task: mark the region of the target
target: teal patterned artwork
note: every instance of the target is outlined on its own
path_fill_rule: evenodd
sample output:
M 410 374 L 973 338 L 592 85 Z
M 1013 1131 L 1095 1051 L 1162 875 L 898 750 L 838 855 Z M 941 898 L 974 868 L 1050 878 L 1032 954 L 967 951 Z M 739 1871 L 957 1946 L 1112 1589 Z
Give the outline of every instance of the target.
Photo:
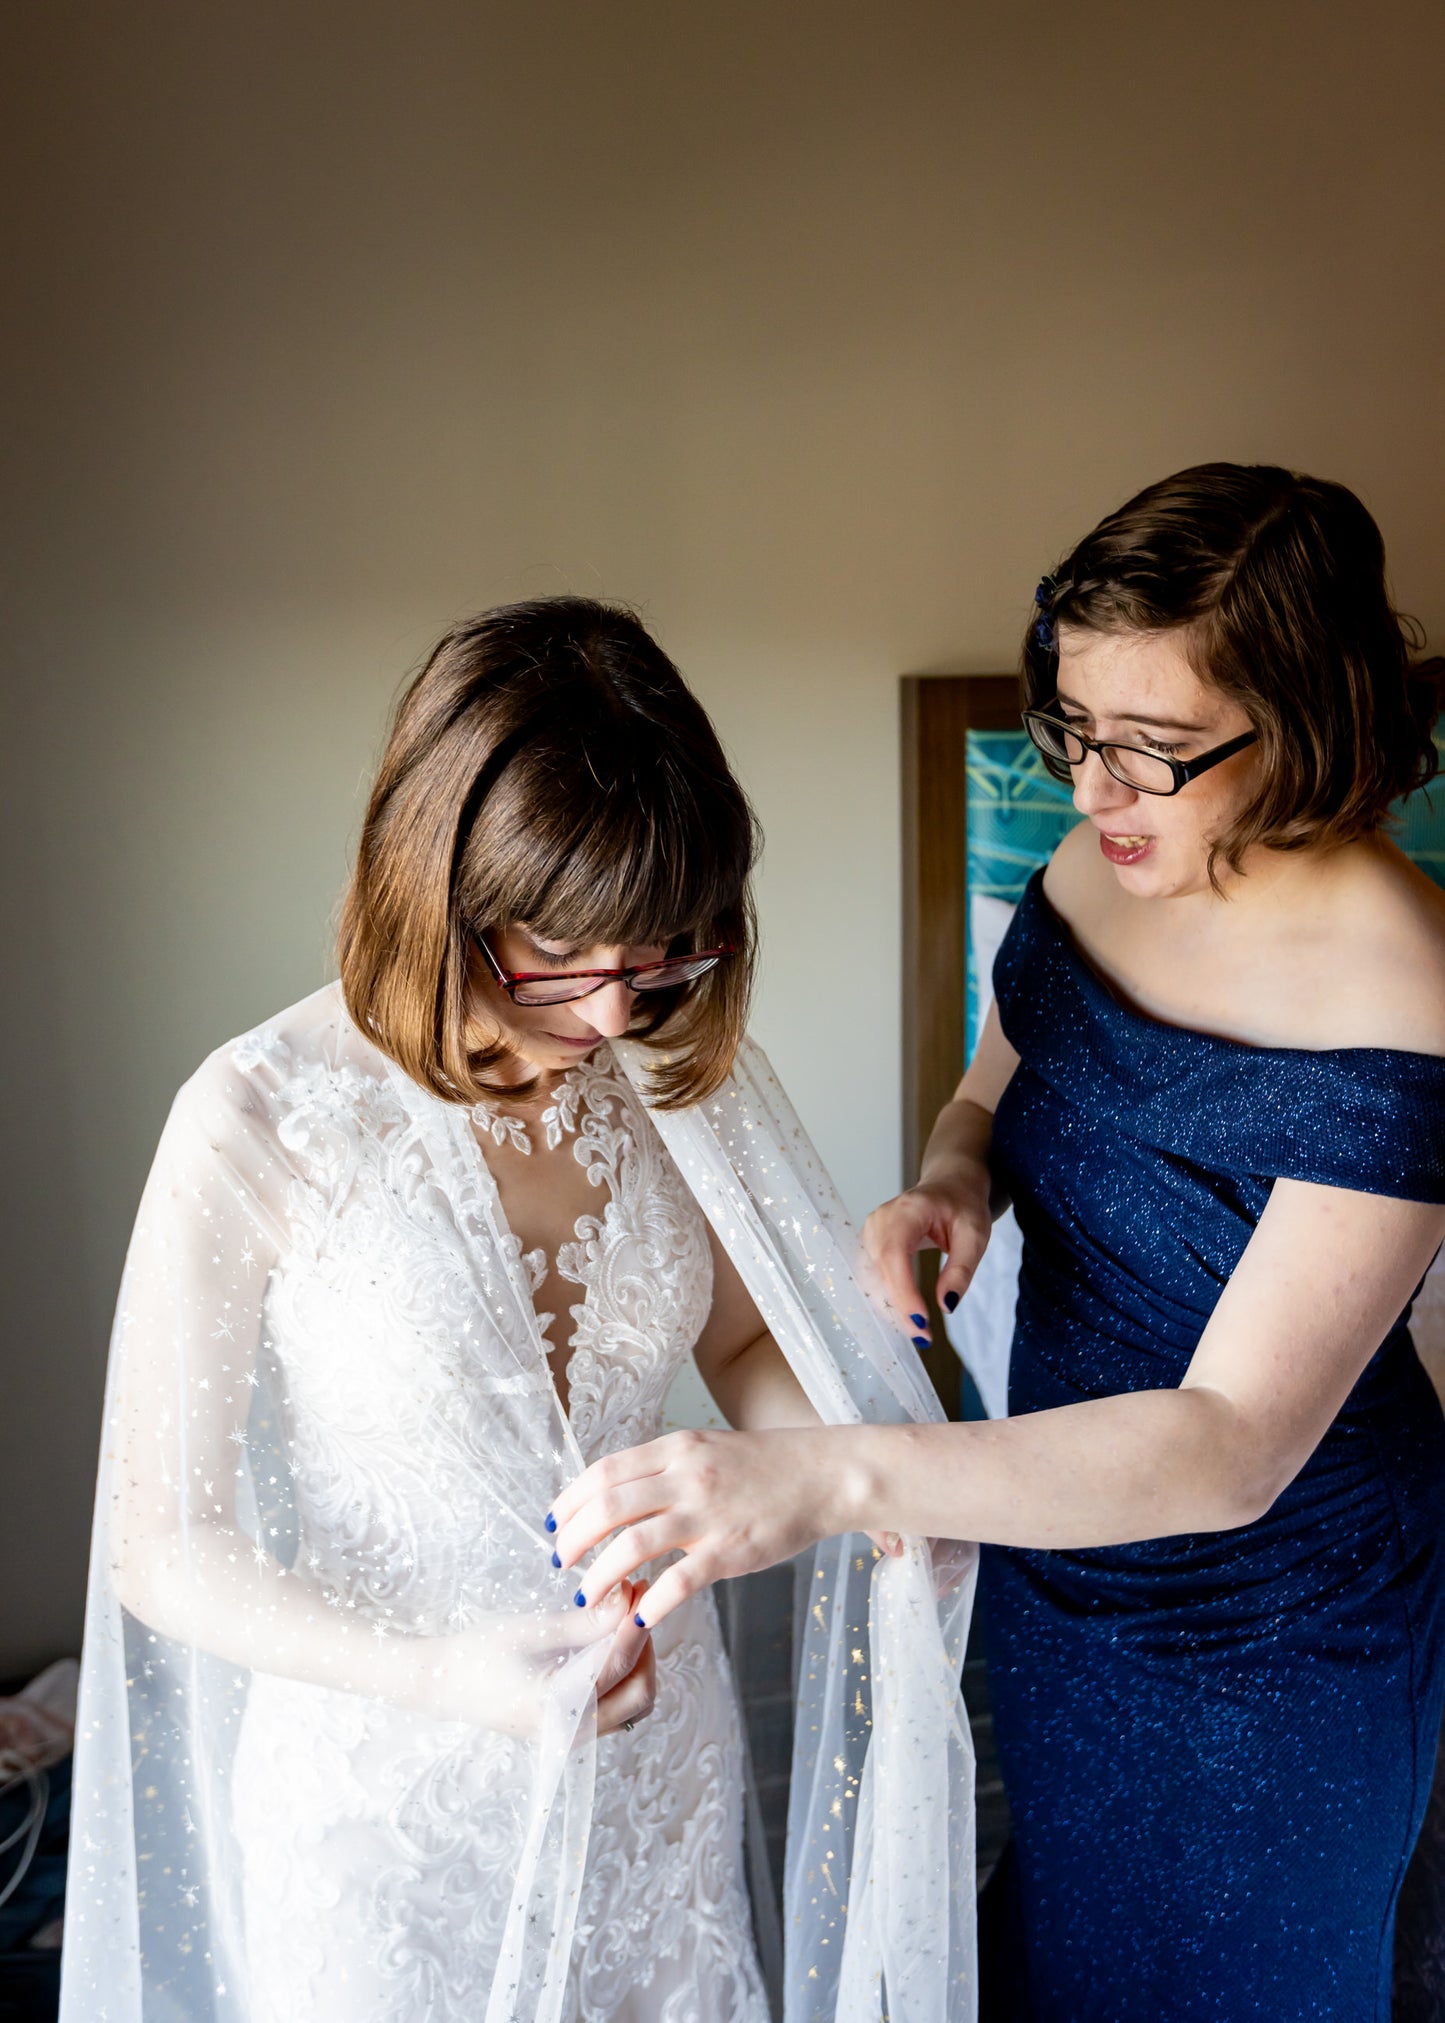
M 1017 903 L 1032 872 L 1047 861 L 1061 838 L 1078 820 L 1069 788 L 1049 775 L 1039 754 L 1023 731 L 969 731 L 966 738 L 966 888 L 970 909 L 977 896 Z M 965 1058 L 971 1059 L 978 1032 L 979 989 L 970 919 L 965 1002 L 966 1030 Z
M 1052 778 L 1024 732 L 968 731 L 966 742 L 966 887 L 970 909 L 976 896 L 1016 903 L 1033 871 L 1046 862 L 1061 839 L 1078 819 L 1068 787 Z M 1436 735 L 1443 776 L 1435 785 L 1397 804 L 1393 829 L 1396 842 L 1435 882 L 1445 888 L 1445 740 Z M 966 988 L 966 1058 L 971 1059 L 978 1031 L 979 982 L 973 948 L 973 920 L 969 919 Z

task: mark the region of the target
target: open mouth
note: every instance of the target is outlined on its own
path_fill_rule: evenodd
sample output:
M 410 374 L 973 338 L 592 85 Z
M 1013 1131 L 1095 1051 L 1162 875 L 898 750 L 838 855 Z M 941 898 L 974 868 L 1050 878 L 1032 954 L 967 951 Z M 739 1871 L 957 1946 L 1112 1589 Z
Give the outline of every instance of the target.
M 1155 839 L 1149 835 L 1109 834 L 1101 832 L 1099 837 L 1101 850 L 1109 862 L 1116 865 L 1127 865 L 1139 862 L 1152 848 Z

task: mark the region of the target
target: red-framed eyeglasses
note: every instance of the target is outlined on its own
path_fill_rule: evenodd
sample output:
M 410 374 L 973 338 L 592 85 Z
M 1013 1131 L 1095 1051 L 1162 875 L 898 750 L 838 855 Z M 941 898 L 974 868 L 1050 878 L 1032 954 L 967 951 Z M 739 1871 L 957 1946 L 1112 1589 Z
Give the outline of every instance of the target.
M 573 972 L 512 972 L 501 967 L 482 932 L 471 931 L 497 983 L 516 1005 L 552 1005 L 583 998 L 613 982 L 622 982 L 635 993 L 659 992 L 689 984 L 737 952 L 732 946 L 725 946 L 666 957 L 651 963 L 614 969 L 598 969 Z

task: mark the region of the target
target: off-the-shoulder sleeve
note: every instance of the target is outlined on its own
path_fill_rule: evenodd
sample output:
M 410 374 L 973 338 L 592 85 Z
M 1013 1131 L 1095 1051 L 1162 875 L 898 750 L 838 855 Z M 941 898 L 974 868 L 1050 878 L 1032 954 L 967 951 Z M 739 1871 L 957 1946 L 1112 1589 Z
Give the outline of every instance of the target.
M 1081 1104 L 1134 1140 L 1216 1172 L 1267 1178 L 1293 1178 L 1430 1203 L 1445 1203 L 1445 1058 L 1386 1048 L 1312 1050 L 1256 1047 L 1157 1021 L 1121 1003 L 1078 953 L 1066 928 L 1048 905 L 1037 873 L 1028 886 L 995 963 L 994 982 L 1002 1030 L 1024 1064 L 1061 1097 Z

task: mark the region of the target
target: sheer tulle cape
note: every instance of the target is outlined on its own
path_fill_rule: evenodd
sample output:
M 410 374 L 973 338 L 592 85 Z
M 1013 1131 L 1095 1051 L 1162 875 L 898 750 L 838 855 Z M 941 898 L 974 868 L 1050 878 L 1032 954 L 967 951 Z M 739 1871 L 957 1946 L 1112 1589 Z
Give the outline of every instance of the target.
M 524 1266 L 461 1112 L 435 1102 L 382 1059 L 341 1017 L 300 1064 L 271 1031 L 215 1054 L 177 1096 L 145 1190 L 123 1280 L 108 1375 L 79 1718 L 62 2012 L 69 2022 L 151 2023 L 155 2016 L 243 2023 L 266 2010 L 244 1940 L 245 1891 L 268 1881 L 247 1871 L 246 1786 L 233 1773 L 260 1708 L 316 1738 L 308 1775 L 344 1777 L 335 1736 L 456 1764 L 451 1791 L 494 1790 L 492 1874 L 478 1881 L 467 1937 L 488 1968 L 487 2023 L 560 2013 L 595 1774 L 593 1685 L 607 1648 L 580 1628 L 568 1578 L 552 1569 L 543 1521 L 555 1491 L 583 1465 L 554 1388 Z M 441 1295 L 366 1280 L 368 1234 L 381 1252 L 392 1214 L 432 1248 Z M 396 1470 L 379 1427 L 450 1412 L 425 1481 Z M 388 1187 L 356 1188 L 369 1145 L 354 1123 L 366 1083 L 365 1114 L 387 1128 Z M 474 1640 L 475 1711 L 435 1669 L 464 1635 Z M 309 1334 L 330 1369 L 278 1368 L 275 1340 Z M 352 1203 L 363 1220 L 339 1263 L 328 1250 L 328 1226 Z M 308 1415 L 297 1393 L 322 1377 L 339 1405 Z M 248 1842 L 264 1862 L 265 1822 L 253 1823 Z
M 449 1802 L 487 1792 L 491 1838 L 465 1905 L 441 1907 L 436 1974 L 448 1973 L 445 1933 L 462 1917 L 485 2023 L 556 2023 L 564 2004 L 595 1783 L 595 1682 L 607 1649 L 570 1602 L 576 1577 L 552 1570 L 543 1516 L 583 1461 L 551 1380 L 526 1268 L 461 1112 L 419 1091 L 341 1018 L 313 1090 L 265 1034 L 215 1055 L 177 1097 L 142 1202 L 120 1299 L 108 1375 L 79 1720 L 62 2010 L 65 2023 L 248 2022 L 263 2012 L 245 1942 L 246 1890 L 267 1885 L 245 1865 L 246 1787 L 235 1771 L 262 1708 L 281 1697 L 320 1739 L 304 1775 L 328 1774 L 328 1738 L 341 1730 L 455 1765 Z M 788 2018 L 861 2023 L 887 2012 L 894 2023 L 952 2023 L 973 2008 L 971 1755 L 957 1685 L 973 1572 L 965 1559 L 942 1600 L 926 1544 L 887 1560 L 857 1539 L 828 1541 L 816 1554 L 801 1669 L 787 1892 Z M 936 1418 L 938 1410 L 903 1337 L 862 1289 L 848 1220 L 764 1060 L 749 1047 L 718 1098 L 656 1124 L 825 1420 Z M 433 1246 L 456 1311 L 412 1310 L 407 1285 L 367 1288 L 364 1226 L 343 1276 L 329 1268 L 328 1235 L 363 1158 L 347 1107 L 364 1077 L 388 1129 L 388 1186 L 367 1197 L 380 1253 L 391 1213 Z M 307 1372 L 277 1363 L 281 1334 L 348 1345 L 329 1395 L 351 1375 L 372 1388 L 363 1408 L 308 1420 L 292 1408 Z M 441 1456 L 409 1482 L 367 1455 L 379 1384 L 396 1421 L 448 1411 Z M 447 1669 L 459 1639 L 472 1639 L 475 1704 Z M 645 1090 L 648 1054 L 627 1045 L 621 1064 Z M 350 1443 L 339 1472 L 317 1441 Z
M 786 2018 L 794 2023 L 960 2023 L 976 2009 L 973 1748 L 958 1683 L 977 1570 L 976 1547 L 908 1539 L 901 1557 L 881 1556 L 863 1536 L 825 1540 L 813 1553 L 797 1692 L 785 1892 Z M 846 1210 L 762 1051 L 748 1042 L 723 1090 L 697 1109 L 654 1113 L 655 1123 L 821 1418 L 828 1424 L 933 1422 L 943 1415 L 904 1330 L 867 1272 Z M 625 1069 L 645 1088 L 649 1053 L 631 1042 L 616 1048 Z

